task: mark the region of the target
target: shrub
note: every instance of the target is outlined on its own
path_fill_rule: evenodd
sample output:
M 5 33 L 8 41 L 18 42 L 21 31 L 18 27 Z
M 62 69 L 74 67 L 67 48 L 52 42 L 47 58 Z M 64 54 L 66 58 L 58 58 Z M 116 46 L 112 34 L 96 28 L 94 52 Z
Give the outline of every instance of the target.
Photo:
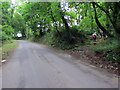
M 3 34 L 1 35 L 0 36 L 3 36 L 0 38 L 2 42 L 9 40 L 11 40 L 13 36 L 14 30 L 11 26 L 7 25 L 3 25 L 2 28 L 2 30 L 0 34 Z

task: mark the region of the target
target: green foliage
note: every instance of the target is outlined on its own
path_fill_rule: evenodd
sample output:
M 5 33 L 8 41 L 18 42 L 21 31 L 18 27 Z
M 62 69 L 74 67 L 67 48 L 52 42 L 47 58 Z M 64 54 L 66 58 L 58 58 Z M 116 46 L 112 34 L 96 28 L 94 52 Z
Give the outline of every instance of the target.
M 12 6 L 11 8 L 11 3 L 9 2 L 2 2 L 2 15 L 1 13 L 2 19 L 2 23 L 0 27 L 0 41 L 4 43 L 5 41 L 10 40 L 11 40 L 14 35 L 14 30 L 11 23 L 12 23 L 12 20 L 14 8 Z
M 2 38 L 1 42 L 2 40 L 3 42 L 7 40 L 11 40 L 14 34 L 12 33 L 14 33 L 14 29 L 9 25 L 3 25 L 2 28 L 2 30 L 0 34 L 2 34 L 0 36 L 2 36 L 1 40 Z
M 76 18 L 77 14 L 75 12 L 71 11 L 72 12 L 66 12 L 67 15 L 74 19 Z
M 3 25 L 2 27 L 2 31 L 3 31 L 8 35 L 12 35 L 14 31 L 14 29 L 9 25 Z
M 119 40 L 115 39 L 106 39 L 108 40 L 103 40 L 96 44 L 97 45 L 92 45 L 91 48 L 96 51 L 100 51 L 104 52 L 104 55 L 103 56 L 107 58 L 109 60 L 115 61 L 119 61 L 120 57 L 119 52 L 120 54 L 120 51 Z
M 16 35 L 18 32 L 23 34 L 21 35 L 24 37 L 26 37 L 26 33 L 25 35 L 26 31 L 26 27 L 24 19 L 21 15 L 20 13 L 15 12 L 13 17 L 12 26 L 14 27 Z
M 114 49 L 110 51 L 110 50 L 105 52 L 104 55 L 108 60 L 115 61 L 119 61 L 120 59 L 120 53 L 119 55 L 120 51 L 119 52 L 120 48 L 120 47 L 115 49 Z
M 69 39 L 67 39 L 68 37 L 66 33 L 68 33 L 64 30 L 61 30 L 60 33 L 62 36 L 59 35 L 56 31 L 52 31 L 48 33 L 48 32 L 41 38 L 35 38 L 31 40 L 33 40 L 37 42 L 38 42 L 52 46 L 59 47 L 62 49 L 70 49 L 76 47 L 80 46 L 78 45 L 83 45 L 86 39 L 85 34 L 84 36 L 84 32 L 79 31 L 75 28 L 77 27 L 72 27 L 70 30 L 70 31 L 72 34 L 72 36 L 70 37 L 72 41 L 71 45 L 67 40 Z
M 2 32 L 2 40 L 3 42 L 7 40 L 11 40 L 11 36 L 8 35 L 4 32 Z
M 14 7 L 11 7 L 11 3 L 9 2 L 2 2 L 2 15 L 1 13 L 2 19 L 2 25 L 9 24 L 7 25 L 11 25 L 13 15 L 14 11 Z
M 105 50 L 106 51 L 113 50 L 113 49 L 118 47 L 119 45 L 119 44 L 118 40 L 112 39 L 108 39 L 104 40 L 99 41 L 99 43 L 98 43 L 92 47 L 93 49 L 97 51 L 98 50 Z

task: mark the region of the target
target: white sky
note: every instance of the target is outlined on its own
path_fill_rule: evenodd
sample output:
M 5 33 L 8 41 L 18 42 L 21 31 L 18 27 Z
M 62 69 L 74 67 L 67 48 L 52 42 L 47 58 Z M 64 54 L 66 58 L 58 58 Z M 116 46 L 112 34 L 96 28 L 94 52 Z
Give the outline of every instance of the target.
M 13 4 L 22 5 L 22 2 L 19 0 L 11 0 Z
M 17 37 L 22 37 L 22 35 L 23 34 L 19 33 L 18 32 Z

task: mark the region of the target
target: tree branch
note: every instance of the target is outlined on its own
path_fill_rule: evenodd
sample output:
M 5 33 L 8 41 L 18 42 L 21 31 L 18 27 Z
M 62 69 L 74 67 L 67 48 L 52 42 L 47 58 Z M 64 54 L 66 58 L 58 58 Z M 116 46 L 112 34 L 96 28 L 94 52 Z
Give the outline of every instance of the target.
M 95 20 L 98 26 L 103 32 L 103 36 L 105 37 L 106 35 L 110 36 L 110 35 L 104 27 L 102 26 L 97 17 L 96 7 L 95 6 L 95 2 L 92 2 L 93 8 L 94 8 L 95 16 Z
M 115 29 L 116 29 L 116 25 L 115 24 L 111 18 L 109 14 L 109 12 L 108 12 L 103 8 L 101 6 L 94 2 L 94 4 L 98 7 L 103 11 L 104 11 L 110 20 L 110 21 L 112 24 L 114 28 Z

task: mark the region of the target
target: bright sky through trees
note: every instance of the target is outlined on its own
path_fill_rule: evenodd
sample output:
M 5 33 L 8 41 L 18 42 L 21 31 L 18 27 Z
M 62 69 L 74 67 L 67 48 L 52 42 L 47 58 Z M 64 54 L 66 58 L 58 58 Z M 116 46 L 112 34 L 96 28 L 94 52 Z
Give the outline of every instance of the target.
M 17 37 L 22 37 L 22 35 L 23 34 L 19 33 L 18 32 Z

